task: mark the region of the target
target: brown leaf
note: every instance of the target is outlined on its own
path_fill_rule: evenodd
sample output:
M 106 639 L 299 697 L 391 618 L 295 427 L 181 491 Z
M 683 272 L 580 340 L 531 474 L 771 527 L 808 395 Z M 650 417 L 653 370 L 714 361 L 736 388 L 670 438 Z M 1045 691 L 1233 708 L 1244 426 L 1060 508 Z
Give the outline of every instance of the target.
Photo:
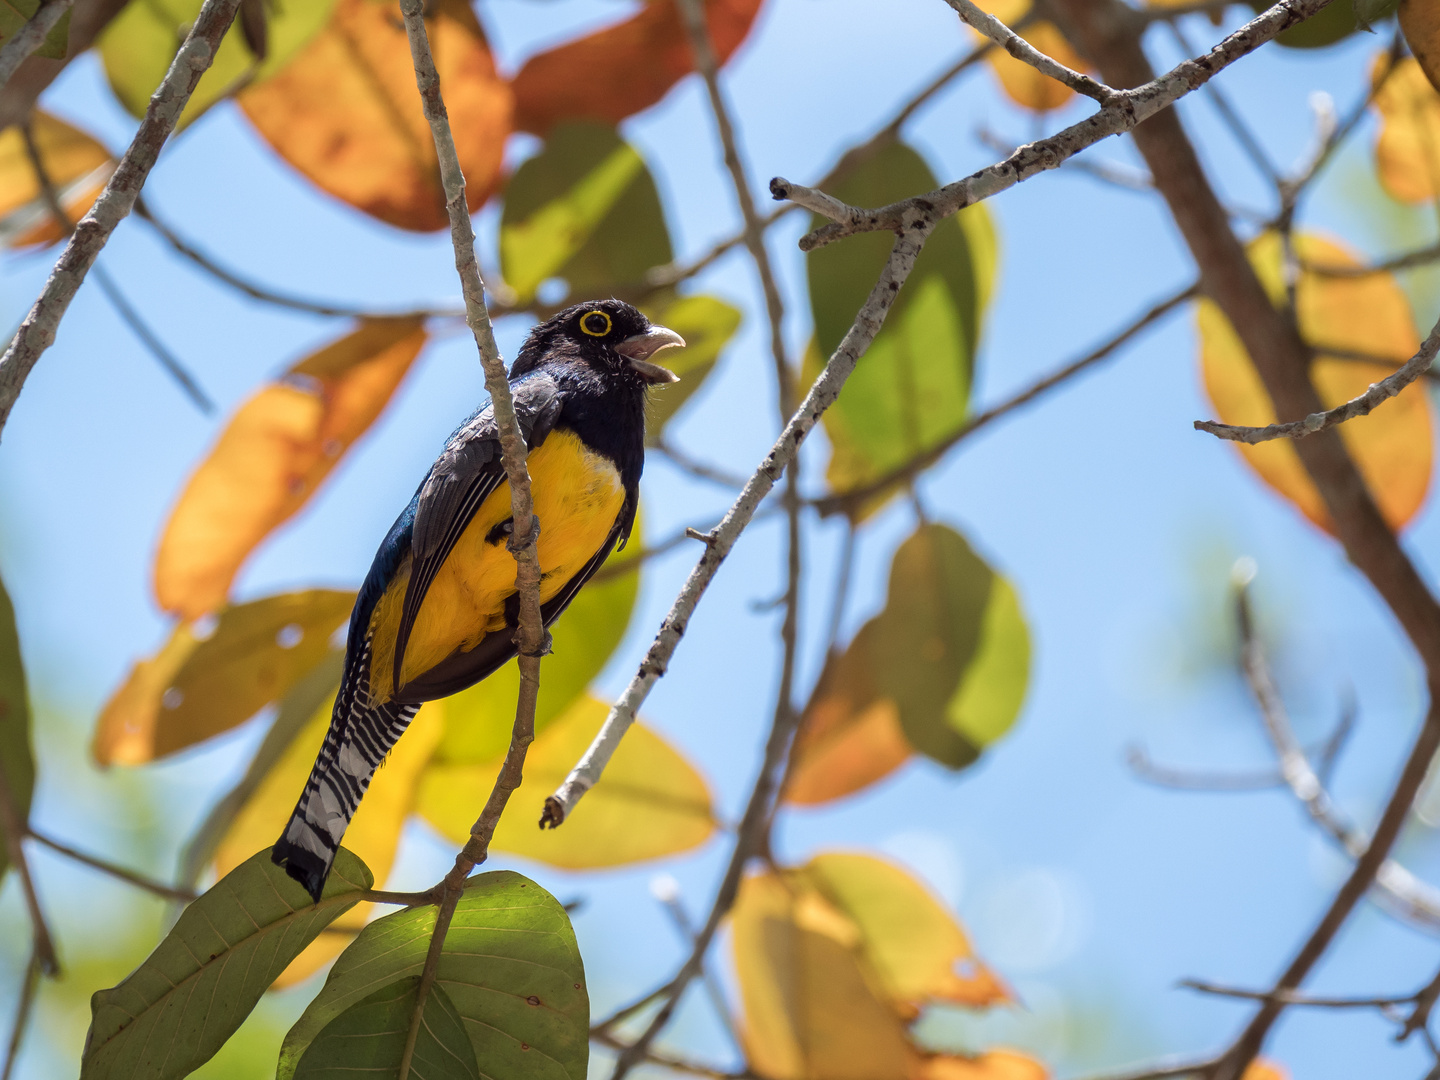
M 516 129 L 544 135 L 559 121 L 592 118 L 612 125 L 658 102 L 674 84 L 694 70 L 692 52 L 674 0 L 653 0 L 630 18 L 537 55 L 526 62 L 513 81 Z M 706 7 L 710 37 L 720 63 L 726 61 L 748 34 L 762 0 L 708 0 Z
M 272 530 L 296 514 L 351 446 L 379 416 L 427 338 L 419 319 L 364 320 L 356 331 L 296 364 L 282 381 L 265 386 L 239 409 L 185 487 L 161 538 L 155 564 L 155 591 L 160 606 L 191 620 L 222 605 L 236 573 L 250 553 Z
M 107 149 L 88 134 L 51 115 L 37 110 L 32 115 L 32 132 L 43 166 L 71 222 L 78 220 L 99 195 L 115 166 Z M 13 125 L 0 133 L 0 241 L 12 248 L 58 241 L 64 234 L 43 194 L 19 125 Z
M 1400 366 L 1418 350 L 1419 341 L 1407 299 L 1392 275 L 1379 274 L 1353 278 L 1326 277 L 1302 270 L 1296 283 L 1297 319 L 1302 335 L 1320 350 L 1309 373 L 1324 407 L 1333 408 L 1364 392 L 1368 386 Z M 1373 414 L 1347 422 L 1338 429 L 1388 524 L 1396 530 L 1409 521 L 1422 505 L 1429 486 L 1433 448 L 1430 413 L 1424 385 L 1417 381 Z M 1207 392 L 1222 422 L 1263 427 L 1276 419 L 1268 394 L 1230 323 L 1212 302 L 1202 300 L 1197 307 L 1203 376 Z M 1325 505 L 1289 440 L 1279 439 L 1255 445 L 1231 444 L 1269 485 L 1296 505 L 1314 523 L 1329 531 L 1330 521 Z M 1273 302 L 1281 306 L 1286 298 L 1280 238 L 1271 232 L 1250 243 L 1249 255 Z M 1303 234 L 1295 237 L 1297 255 L 1313 265 L 1358 266 L 1358 259 L 1334 242 Z M 1377 357 L 1377 362 L 1343 359 L 1325 353 L 1325 347 Z
M 223 609 L 212 632 L 201 640 L 191 623 L 180 623 L 156 657 L 138 662 L 101 713 L 91 751 L 99 764 L 136 764 L 165 756 L 233 728 L 281 697 L 325 656 L 330 636 L 345 623 L 355 596 L 350 591 L 312 590 L 281 595 Z
M 1374 103 L 1383 123 L 1376 147 L 1376 166 L 1382 185 L 1395 199 L 1410 203 L 1428 202 L 1440 195 L 1440 97 L 1415 59 L 1408 58 L 1399 62 L 1394 70 L 1375 92 Z M 1376 80 L 1389 64 L 1388 55 L 1382 54 L 1374 66 L 1374 76 Z
M 389 224 L 419 232 L 444 228 L 448 222 L 434 143 L 421 106 L 404 25 L 392 6 L 370 0 L 339 0 L 327 27 L 278 75 L 241 93 L 238 100 L 249 119 L 282 157 L 323 190 Z M 435 0 L 426 23 L 467 188 L 467 206 L 474 213 L 499 184 L 505 142 L 511 130 L 512 93 L 497 71 L 481 27 L 465 0 Z

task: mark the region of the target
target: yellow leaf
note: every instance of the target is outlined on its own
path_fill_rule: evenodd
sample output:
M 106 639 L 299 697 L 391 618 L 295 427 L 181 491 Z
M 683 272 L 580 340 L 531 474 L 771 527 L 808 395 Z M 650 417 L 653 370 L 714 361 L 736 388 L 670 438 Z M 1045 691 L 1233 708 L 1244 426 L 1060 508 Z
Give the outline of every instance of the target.
M 1027 108 L 1042 112 L 1060 108 L 1074 93 L 1063 84 L 1042 74 L 1031 66 L 1011 56 L 1002 49 L 996 48 L 986 58 L 1009 98 Z M 1037 20 L 1018 33 L 1036 49 L 1072 70 L 1083 71 L 1087 66 L 1054 24 Z M 1030 0 L 980 0 L 979 6 L 1013 29 L 1032 7 Z M 988 40 L 972 30 L 978 42 Z
M 404 25 L 391 7 L 373 0 L 339 0 L 328 25 L 280 74 L 241 93 L 238 100 L 246 115 L 278 154 L 324 191 L 393 226 L 422 231 L 444 228 L 449 223 L 433 138 L 422 111 Z M 466 183 L 468 209 L 477 211 L 499 184 L 505 143 L 511 129 L 513 97 L 509 84 L 498 74 L 482 29 L 465 0 L 439 0 L 427 7 L 427 27 Z
M 967 937 L 957 920 L 920 882 L 892 864 L 864 854 L 823 853 L 795 872 L 856 926 L 858 948 L 889 999 L 915 1009 L 938 1000 L 978 1008 L 1008 1002 L 1011 997 L 1003 984 L 975 955 Z
M 1420 347 L 1407 299 L 1390 274 L 1338 279 L 1301 271 L 1296 284 L 1297 320 L 1302 336 L 1320 350 L 1309 374 L 1325 407 L 1331 409 L 1364 392 L 1368 386 L 1408 360 Z M 1397 530 L 1411 519 L 1422 504 L 1429 486 L 1432 454 L 1431 421 L 1424 386 L 1418 381 L 1368 416 L 1349 421 L 1338 429 L 1388 524 Z M 1203 299 L 1197 307 L 1202 370 L 1206 389 L 1220 419 L 1228 424 L 1263 426 L 1277 420 L 1261 380 L 1228 320 L 1212 302 Z M 1320 527 L 1330 529 L 1329 514 L 1289 440 L 1279 439 L 1255 445 L 1232 444 L 1258 474 Z M 1264 234 L 1250 244 L 1250 257 L 1273 302 L 1280 307 L 1285 299 L 1281 241 L 1275 234 Z M 1317 266 L 1356 266 L 1359 261 L 1337 244 L 1311 235 L 1296 235 L 1295 246 L 1301 260 Z M 1383 362 L 1342 359 L 1325 354 L 1326 347 L 1381 358 Z
M 417 783 L 444 729 L 443 703 L 433 701 L 423 706 L 373 779 L 345 835 L 343 844 L 371 869 L 378 887 L 386 880 L 392 866 L 404 822 L 414 806 Z M 333 696 L 328 699 L 243 806 L 216 850 L 216 870 L 219 877 L 275 842 L 290 817 L 323 742 L 333 707 Z M 292 962 L 274 983 L 276 990 L 303 980 L 339 954 L 368 919 L 374 904 L 360 903 L 336 920 Z
M 214 630 L 202 640 L 191 623 L 179 623 L 156 657 L 138 662 L 101 713 L 91 747 L 98 764 L 137 764 L 168 755 L 230 729 L 282 697 L 326 655 L 330 636 L 346 622 L 355 596 L 349 591 L 311 590 L 270 597 L 221 610 Z
M 756 1072 L 773 1080 L 909 1080 L 919 1060 L 907 1037 L 900 1015 L 883 998 L 852 947 L 853 937 L 843 932 L 848 920 L 833 908 L 825 920 L 817 915 L 828 904 L 800 883 L 766 872 L 745 879 L 731 914 L 731 939 L 744 1014 L 743 1037 L 748 1062 Z
M 1045 1080 L 1050 1074 L 1043 1064 L 1021 1052 L 1000 1048 L 996 1048 L 972 1057 L 957 1055 L 938 1055 L 924 1061 L 919 1074 L 919 1080 Z M 1246 1073 L 1245 1080 L 1261 1080 Z
M 1434 86 L 1440 90 L 1440 10 L 1432 0 L 1401 0 L 1398 10 L 1399 23 L 1412 53 Z
M 1382 125 L 1376 148 L 1376 165 L 1382 185 L 1396 199 L 1410 203 L 1428 202 L 1440 195 L 1440 97 L 1415 59 L 1408 58 L 1399 62 L 1392 73 L 1375 91 L 1374 104 L 1381 117 Z M 1376 82 L 1389 63 L 1388 55 L 1381 53 L 1373 67 Z
M 71 222 L 77 221 L 91 205 L 114 170 L 114 162 L 105 147 L 88 134 L 51 115 L 37 110 L 31 115 L 32 132 L 42 164 Z M 19 125 L 13 125 L 0 133 L 0 243 L 13 247 L 53 242 L 64 235 L 46 202 Z
M 1251 1062 L 1243 1075 L 1242 1080 L 1290 1080 L 1290 1072 L 1280 1063 L 1261 1058 Z
M 658 735 L 638 722 L 625 736 L 601 780 L 557 830 L 541 831 L 537 826 L 546 799 L 563 780 L 598 731 L 608 712 L 608 704 L 583 694 L 538 736 L 527 757 L 522 786 L 512 795 L 494 836 L 491 847 L 571 870 L 626 864 L 686 851 L 704 842 L 715 828 L 710 794 L 703 777 Z M 464 843 L 500 768 L 499 759 L 481 765 L 432 763 L 421 780 L 416 810 L 449 840 Z
M 366 431 L 386 405 L 427 338 L 422 323 L 416 319 L 364 320 L 357 330 L 295 365 L 282 381 L 265 386 L 238 410 L 184 489 L 161 538 L 155 564 L 155 592 L 161 607 L 192 619 L 221 606 L 236 574 L 253 549 L 272 531 L 299 511 L 355 440 Z

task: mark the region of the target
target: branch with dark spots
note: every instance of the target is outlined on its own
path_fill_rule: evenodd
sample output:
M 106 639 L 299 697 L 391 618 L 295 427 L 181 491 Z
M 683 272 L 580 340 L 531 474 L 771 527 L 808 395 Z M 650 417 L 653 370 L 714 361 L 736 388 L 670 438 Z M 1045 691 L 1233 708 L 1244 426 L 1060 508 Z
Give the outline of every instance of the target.
M 34 15 L 0 47 L 0 88 L 7 84 L 21 63 L 33 54 L 64 15 L 72 6 L 75 0 L 42 0 Z

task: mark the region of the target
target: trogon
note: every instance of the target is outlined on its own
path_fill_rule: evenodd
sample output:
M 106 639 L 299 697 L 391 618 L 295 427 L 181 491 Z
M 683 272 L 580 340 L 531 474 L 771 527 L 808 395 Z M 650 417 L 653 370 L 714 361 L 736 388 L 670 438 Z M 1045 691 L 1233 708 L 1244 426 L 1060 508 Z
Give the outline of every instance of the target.
M 376 769 L 425 701 L 449 696 L 485 678 L 515 656 L 518 610 L 514 559 L 507 545 L 512 529 L 510 487 L 505 477 L 493 407 L 486 403 L 456 430 L 381 544 L 350 616 L 344 671 L 326 738 L 296 807 L 271 856 L 318 901 L 346 829 Z M 644 456 L 645 403 L 649 386 L 676 381 L 676 375 L 650 360 L 658 350 L 685 344 L 675 331 L 653 324 L 631 305 L 613 299 L 572 306 L 531 330 L 510 371 L 509 381 L 521 433 L 526 440 L 541 573 L 541 611 L 546 627 L 556 619 L 615 548 L 624 546 L 633 525 Z

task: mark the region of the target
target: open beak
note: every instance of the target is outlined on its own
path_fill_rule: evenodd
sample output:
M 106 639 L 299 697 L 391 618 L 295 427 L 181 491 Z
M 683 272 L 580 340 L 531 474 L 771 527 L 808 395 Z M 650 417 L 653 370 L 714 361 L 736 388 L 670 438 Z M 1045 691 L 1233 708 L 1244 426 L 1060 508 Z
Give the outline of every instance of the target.
M 666 368 L 652 362 L 648 359 L 660 350 L 671 347 L 684 347 L 686 343 L 680 335 L 666 327 L 655 325 L 645 333 L 629 337 L 615 346 L 616 351 L 625 358 L 631 368 L 646 382 L 652 384 L 665 384 L 679 381 L 679 376 Z

